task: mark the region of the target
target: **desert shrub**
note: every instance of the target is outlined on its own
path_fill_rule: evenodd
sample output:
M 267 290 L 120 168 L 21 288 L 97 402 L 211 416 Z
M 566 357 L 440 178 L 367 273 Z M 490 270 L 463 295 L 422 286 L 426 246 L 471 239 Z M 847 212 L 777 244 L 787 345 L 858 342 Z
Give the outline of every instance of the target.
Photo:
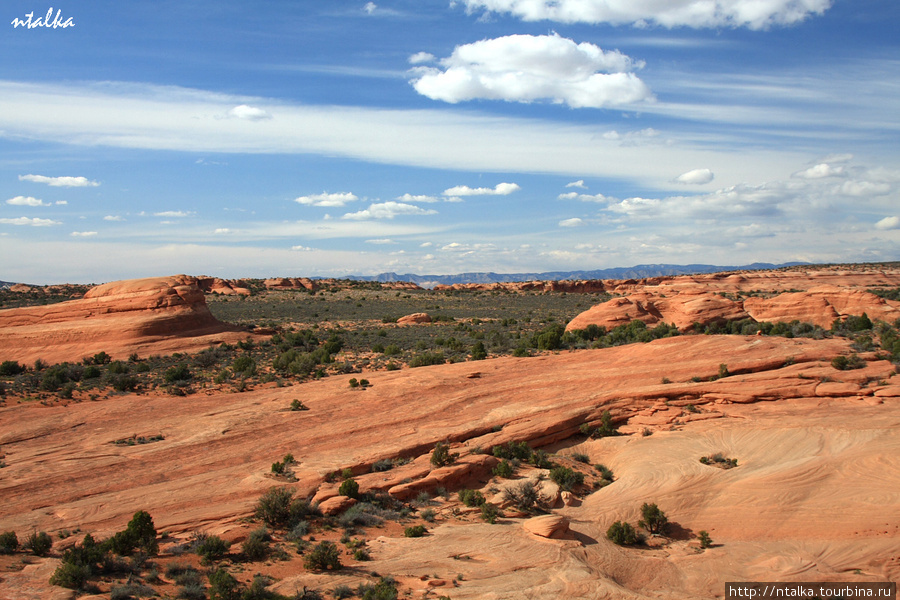
M 494 505 L 490 503 L 483 503 L 481 506 L 481 516 L 483 520 L 490 524 L 494 524 L 499 515 L 499 509 Z
M 546 452 L 542 450 L 538 449 L 533 452 L 529 462 L 534 466 L 541 469 L 548 469 L 552 467 L 552 464 Z
M 492 470 L 492 473 L 496 476 L 503 478 L 511 478 L 516 470 L 511 463 L 504 459 L 499 462 Z
M 244 555 L 249 561 L 257 561 L 262 560 L 268 555 L 270 548 L 271 536 L 266 528 L 263 527 L 258 529 L 251 531 L 247 538 L 242 544 L 241 548 Z
M 458 453 L 450 453 L 449 448 L 449 444 L 440 442 L 438 442 L 433 451 L 430 460 L 431 464 L 437 467 L 442 467 L 454 463 L 458 457 Z
M 613 424 L 610 411 L 606 410 L 601 414 L 601 425 L 592 433 L 592 437 L 598 438 L 615 436 L 619 435 L 618 426 Z
M 372 468 L 372 472 L 381 472 L 390 470 L 395 465 L 391 459 L 381 459 L 374 462 Z
M 201 557 L 203 562 L 207 563 L 219 560 L 226 556 L 230 548 L 229 543 L 214 535 L 206 536 L 196 547 L 195 552 Z
M 519 509 L 525 511 L 531 511 L 536 507 L 539 495 L 536 482 L 529 480 L 525 480 L 504 489 L 503 494 L 503 499 Z
M 557 466 L 550 470 L 550 478 L 559 486 L 561 490 L 570 491 L 577 486 L 583 484 L 584 480 L 584 474 L 563 466 Z
M 257 365 L 254 359 L 248 355 L 242 355 L 235 359 L 232 365 L 232 369 L 235 374 L 241 377 L 251 377 L 255 375 L 257 370 Z
M 8 360 L 0 363 L 0 376 L 11 377 L 19 374 L 25 371 L 27 368 L 16 361 Z
M 652 534 L 664 534 L 668 528 L 668 519 L 664 512 L 655 504 L 644 503 L 641 508 L 642 518 L 639 522 L 639 526 L 645 529 Z
M 463 489 L 458 492 L 459 499 L 465 506 L 470 507 L 480 506 L 485 503 L 485 499 L 483 495 L 480 491 L 468 489 Z
M 422 519 L 428 522 L 434 522 L 436 516 L 436 512 L 430 508 L 426 508 L 428 509 L 423 510 L 420 515 Z
M 367 550 L 363 548 L 359 548 L 354 551 L 353 556 L 354 560 L 360 561 L 362 562 L 371 560 L 371 556 Z
M 445 364 L 445 358 L 442 352 L 423 352 L 413 357 L 409 362 L 409 366 L 414 368 L 417 367 L 427 366 Z
M 702 530 L 698 532 L 698 537 L 701 549 L 706 549 L 712 546 L 713 541 L 706 530 Z
M 357 594 L 361 600 L 396 600 L 398 596 L 398 591 L 396 587 L 396 583 L 391 579 L 387 578 L 382 578 L 377 584 L 360 584 L 357 590 Z
M 13 531 L 7 531 L 0 534 L 0 554 L 12 554 L 19 548 L 19 542 L 16 533 Z
M 571 458 L 576 461 L 586 464 L 590 463 L 590 459 L 588 455 L 583 453 L 572 453 Z
M 338 491 L 339 495 L 346 496 L 352 498 L 357 498 L 359 493 L 359 484 L 355 480 L 351 479 L 347 479 L 341 483 Z
M 601 480 L 607 485 L 614 481 L 614 475 L 611 469 L 602 464 L 595 464 L 594 467 L 599 473 Z
M 856 354 L 852 354 L 849 356 L 840 355 L 834 358 L 831 362 L 832 367 L 839 370 L 852 370 L 861 368 L 865 366 L 865 361 Z
M 334 588 L 331 593 L 336 600 L 344 600 L 353 597 L 355 594 L 353 590 L 348 585 L 342 584 Z
M 145 511 L 141 510 L 135 513 L 125 530 L 118 532 L 102 544 L 104 549 L 119 555 L 128 555 L 138 549 L 151 556 L 155 556 L 159 549 L 156 530 L 151 516 Z
M 192 377 L 189 367 L 185 363 L 180 363 L 167 369 L 164 375 L 164 378 L 167 383 L 176 383 L 189 381 Z
M 23 545 L 23 548 L 29 551 L 33 554 L 40 557 L 46 556 L 51 550 L 53 543 L 52 539 L 47 533 L 42 531 L 43 532 L 33 532 L 26 540 Z
M 487 358 L 487 352 L 484 345 L 480 340 L 473 345 L 472 352 L 472 360 L 483 360 Z
M 153 588 L 143 584 L 135 582 L 129 582 L 122 585 L 116 585 L 111 587 L 110 592 L 110 600 L 131 600 L 134 598 L 157 596 L 156 592 Z M 203 594 L 200 598 L 205 598 L 205 594 Z
M 242 592 L 242 587 L 236 578 L 223 568 L 220 568 L 209 575 L 209 600 L 241 600 Z
M 336 570 L 341 569 L 342 565 L 340 561 L 340 552 L 338 548 L 334 543 L 327 541 L 323 541 L 316 545 L 304 558 L 304 565 L 306 569 L 315 571 Z
M 504 446 L 495 446 L 492 452 L 495 457 L 503 459 L 528 461 L 532 456 L 533 451 L 526 441 L 519 442 L 511 441 Z
M 627 545 L 639 542 L 639 537 L 633 526 L 626 522 L 616 521 L 607 529 L 606 536 L 609 540 L 618 545 Z
M 260 497 L 255 508 L 255 516 L 263 521 L 265 524 L 275 528 L 289 526 L 294 516 L 292 509 L 293 495 L 290 489 L 283 487 L 272 487 Z
M 54 572 L 49 581 L 53 585 L 75 590 L 76 589 L 81 589 L 87 581 L 93 574 L 89 566 L 67 562 L 62 562 Z
M 416 525 L 408 527 L 404 530 L 404 537 L 423 537 L 428 530 L 422 525 Z

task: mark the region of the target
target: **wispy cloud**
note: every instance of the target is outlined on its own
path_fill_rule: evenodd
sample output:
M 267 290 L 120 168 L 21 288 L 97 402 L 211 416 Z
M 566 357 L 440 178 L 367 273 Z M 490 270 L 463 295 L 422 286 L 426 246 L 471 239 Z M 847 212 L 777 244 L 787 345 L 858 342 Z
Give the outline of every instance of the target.
M 242 104 L 242 105 L 237 106 L 228 111 L 229 116 L 244 120 L 256 121 L 270 119 L 271 115 L 263 109 Z
M 97 187 L 101 183 L 89 180 L 83 176 L 73 177 L 69 176 L 51 177 L 40 175 L 29 174 L 27 175 L 21 175 L 17 178 L 21 181 L 28 181 L 38 183 L 43 183 L 55 187 Z
M 191 216 L 196 213 L 189 211 L 176 211 L 171 210 L 167 211 L 156 212 L 152 215 L 156 217 L 171 218 L 185 218 Z
M 73 231 L 71 234 L 72 237 L 93 237 L 98 235 L 98 231 Z
M 508 195 L 520 190 L 520 185 L 513 183 L 501 183 L 492 188 L 481 187 L 477 188 L 473 188 L 464 185 L 456 186 L 444 190 L 443 196 L 469 196 L 492 195 Z
M 0 218 L 0 224 L 7 224 L 21 226 L 33 226 L 38 227 L 60 225 L 62 222 L 49 219 L 20 217 L 16 218 Z
M 527 21 L 547 20 L 568 23 L 587 23 L 632 24 L 638 27 L 645 27 L 651 24 L 672 28 L 677 27 L 707 28 L 712 27 L 746 27 L 752 29 L 764 29 L 774 26 L 792 25 L 813 16 L 820 16 L 832 6 L 832 0 L 770 0 L 763 2 L 755 0 L 668 0 L 663 3 L 653 0 L 462 0 L 469 11 L 481 10 L 511 14 Z
M 675 183 L 685 184 L 700 185 L 710 183 L 714 178 L 714 174 L 710 169 L 704 168 L 694 169 L 684 173 L 675 178 Z
M 381 203 L 373 203 L 366 209 L 353 213 L 346 214 L 341 218 L 353 220 L 387 219 L 391 219 L 401 215 L 428 215 L 437 214 L 437 210 L 427 210 L 415 205 L 391 201 Z

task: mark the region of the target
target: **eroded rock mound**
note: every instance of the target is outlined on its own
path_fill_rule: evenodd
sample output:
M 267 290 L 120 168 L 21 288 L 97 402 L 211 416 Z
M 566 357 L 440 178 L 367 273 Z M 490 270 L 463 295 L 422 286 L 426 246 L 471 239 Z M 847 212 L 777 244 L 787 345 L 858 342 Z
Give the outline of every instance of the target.
M 104 284 L 88 290 L 83 299 L 44 306 L 19 308 L 0 311 L 0 342 L 4 360 L 31 361 L 40 358 L 49 362 L 75 361 L 103 350 L 115 358 L 122 358 L 134 352 L 144 356 L 155 353 L 198 350 L 223 341 L 234 341 L 247 337 L 245 330 L 218 321 L 209 311 L 197 279 L 183 275 L 121 281 Z
M 398 324 L 424 324 L 432 322 L 432 318 L 429 314 L 425 313 L 415 313 L 399 318 L 397 321 Z

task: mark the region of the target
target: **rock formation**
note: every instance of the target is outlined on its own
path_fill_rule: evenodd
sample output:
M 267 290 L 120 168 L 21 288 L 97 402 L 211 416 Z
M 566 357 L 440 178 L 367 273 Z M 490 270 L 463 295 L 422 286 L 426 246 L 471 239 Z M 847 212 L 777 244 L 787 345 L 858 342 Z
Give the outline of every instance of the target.
M 48 305 L 4 310 L 0 311 L 0 346 L 3 359 L 30 362 L 39 358 L 49 362 L 76 361 L 104 350 L 115 358 L 124 358 L 135 351 L 140 356 L 168 352 L 197 350 L 226 341 L 235 341 L 248 337 L 246 331 L 217 321 L 209 311 L 196 277 L 178 276 L 122 281 L 105 284 L 90 289 L 82 299 Z
M 407 324 L 423 324 L 432 322 L 432 318 L 429 314 L 425 313 L 415 313 L 401 317 L 397 321 L 397 323 L 402 325 Z

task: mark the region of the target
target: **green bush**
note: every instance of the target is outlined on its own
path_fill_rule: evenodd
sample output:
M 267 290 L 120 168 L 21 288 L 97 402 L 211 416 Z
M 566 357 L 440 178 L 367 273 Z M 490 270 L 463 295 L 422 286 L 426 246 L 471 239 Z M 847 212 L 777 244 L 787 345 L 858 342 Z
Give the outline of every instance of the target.
M 49 581 L 50 584 L 75 590 L 82 588 L 87 581 L 93 574 L 89 566 L 85 565 L 68 562 L 64 562 L 57 567 Z
M 493 475 L 503 478 L 507 479 L 512 477 L 515 471 L 515 469 L 511 463 L 504 459 L 499 462 L 492 470 Z
M 230 548 L 229 543 L 214 535 L 210 535 L 205 537 L 196 548 L 196 552 L 202 559 L 203 563 L 208 563 L 222 559 L 226 556 Z
M 35 555 L 41 557 L 46 556 L 51 550 L 53 543 L 52 539 L 47 533 L 42 531 L 43 532 L 34 532 L 28 537 L 23 545 L 23 548 L 30 551 Z
M 266 524 L 275 528 L 282 528 L 290 526 L 293 517 L 292 510 L 292 503 L 293 499 L 291 490 L 284 487 L 272 487 L 263 494 L 257 502 L 255 509 L 255 516 L 260 519 Z
M 616 521 L 607 530 L 606 535 L 609 540 L 618 545 L 627 545 L 637 543 L 639 539 L 638 535 L 633 526 L 626 522 Z
M 559 486 L 561 490 L 572 491 L 575 487 L 583 484 L 584 480 L 584 474 L 563 466 L 557 466 L 550 470 L 550 478 Z
M 408 527 L 404 530 L 404 537 L 423 537 L 428 530 L 422 525 L 416 525 Z
M 458 492 L 459 499 L 465 506 L 470 507 L 481 506 L 485 503 L 485 499 L 483 495 L 480 491 L 468 489 L 463 489 Z
M 167 383 L 175 383 L 188 381 L 193 377 L 187 365 L 183 363 L 173 366 L 166 370 L 164 378 Z
M 340 552 L 338 548 L 334 543 L 327 541 L 323 541 L 315 546 L 304 558 L 304 565 L 306 569 L 314 571 L 337 570 L 343 568 L 340 559 Z
M 361 584 L 358 589 L 357 593 L 361 600 L 396 600 L 398 596 L 398 591 L 396 587 L 396 583 L 390 578 L 382 578 L 377 584 Z
M 130 555 L 135 549 L 139 549 L 144 553 L 155 557 L 159 549 L 156 530 L 151 516 L 145 511 L 141 510 L 135 513 L 124 531 L 117 532 L 114 536 L 103 543 L 104 549 L 119 555 Z
M 418 367 L 445 364 L 445 359 L 443 353 L 439 352 L 435 353 L 429 352 L 424 352 L 413 357 L 409 362 L 409 366 L 413 368 Z
M 269 552 L 270 547 L 271 537 L 264 526 L 251 532 L 241 546 L 242 552 L 247 559 L 251 561 L 257 561 L 265 559 Z
M 531 459 L 533 452 L 527 442 L 523 441 L 519 442 L 511 441 L 505 446 L 495 446 L 492 452 L 495 457 L 510 460 L 516 459 L 517 460 L 527 461 Z
M 357 498 L 359 491 L 359 484 L 355 480 L 351 479 L 347 479 L 341 483 L 338 491 L 339 495 L 346 496 L 352 498 Z
M 16 361 L 8 360 L 0 363 L 0 376 L 9 377 L 17 375 L 25 371 L 27 368 Z
M 513 505 L 520 510 L 527 511 L 534 509 L 537 504 L 539 496 L 536 482 L 529 480 L 525 480 L 504 489 L 503 494 L 503 499 Z
M 449 444 L 440 442 L 438 442 L 433 451 L 430 460 L 431 464 L 437 467 L 441 467 L 453 464 L 458 457 L 458 453 L 450 453 L 449 448 Z
M 494 524 L 499 515 L 499 510 L 494 504 L 484 502 L 481 506 L 481 516 L 483 520 L 490 524 Z
M 702 530 L 698 532 L 698 537 L 701 549 L 706 549 L 712 546 L 713 541 L 706 530 Z
M 16 533 L 13 531 L 7 531 L 0 534 L 0 554 L 12 554 L 19 548 L 19 542 Z
M 209 575 L 209 600 L 241 600 L 243 590 L 242 587 L 235 577 L 222 568 L 220 568 Z

